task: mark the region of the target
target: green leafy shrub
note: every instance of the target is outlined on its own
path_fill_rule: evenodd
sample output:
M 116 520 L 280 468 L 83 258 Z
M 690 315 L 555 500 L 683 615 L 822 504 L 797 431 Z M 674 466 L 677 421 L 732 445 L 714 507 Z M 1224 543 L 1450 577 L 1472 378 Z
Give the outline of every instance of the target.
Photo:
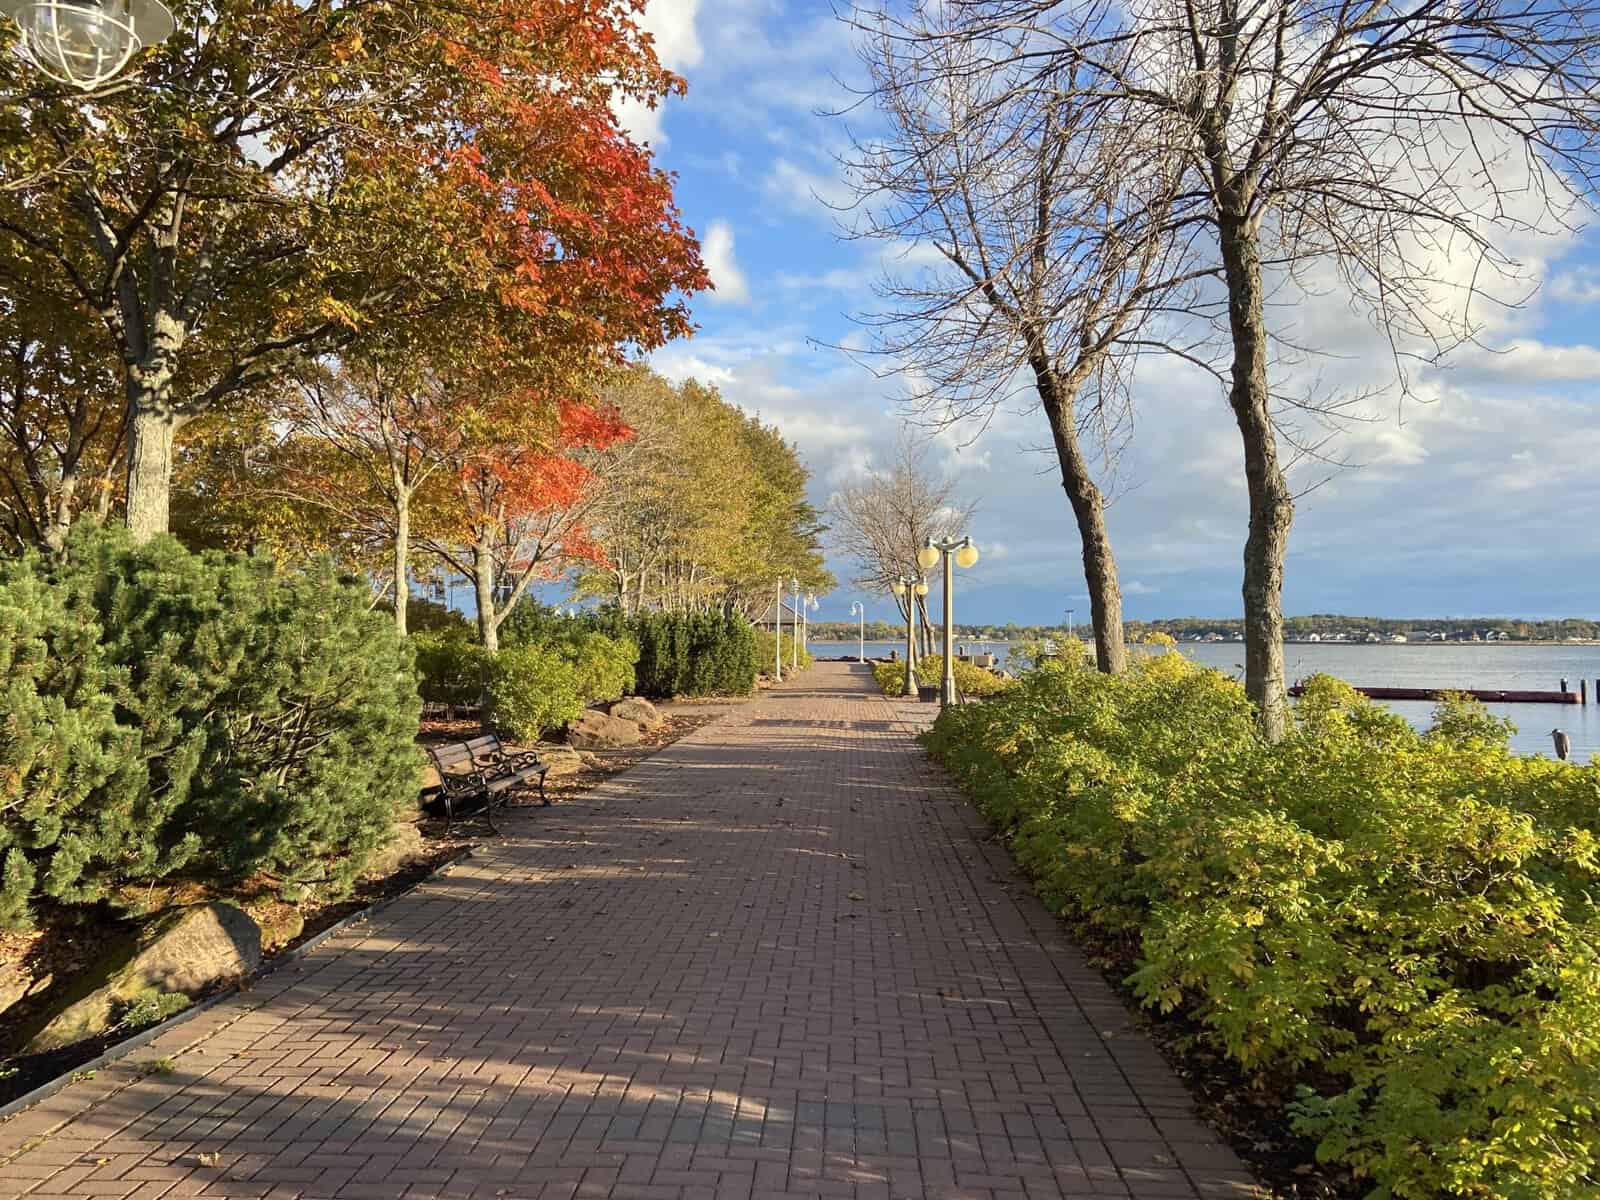
M 630 636 L 614 638 L 598 632 L 574 631 L 563 638 L 545 644 L 567 664 L 573 678 L 573 684 L 581 700 L 586 704 L 617 699 L 633 691 L 639 648 Z
M 1001 694 L 1012 687 L 1014 683 L 972 663 L 958 659 L 954 665 L 954 674 L 957 688 L 961 695 L 985 699 Z M 874 663 L 873 672 L 875 680 L 885 695 L 898 696 L 903 693 L 906 667 L 904 661 Z M 938 687 L 942 679 L 943 657 L 936 655 L 924 655 L 917 663 L 916 673 L 918 686 Z
M 1308 1070 L 1291 1118 L 1327 1161 L 1348 1166 L 1378 1197 L 1540 1197 L 1594 1194 L 1600 1143 L 1600 956 L 1597 952 L 1600 770 L 1511 755 L 1481 713 L 1446 702 L 1439 726 L 1425 736 L 1335 679 L 1310 680 L 1291 736 L 1274 746 L 1258 738 L 1241 687 L 1174 654 L 1136 658 L 1125 677 L 1059 667 L 1030 672 L 1015 690 L 989 704 L 946 709 L 927 741 L 1008 835 L 1014 852 L 1053 907 L 1138 942 L 1139 956 L 1129 984 L 1146 1005 L 1183 1011 L 1245 1071 L 1275 1082 Z
M 753 690 L 757 671 L 766 665 L 755 629 L 742 616 L 719 614 L 644 613 L 626 617 L 614 606 L 568 613 L 527 600 L 517 606 L 501 628 L 502 644 L 510 647 L 538 645 L 558 652 L 577 674 L 577 690 L 587 703 L 613 699 L 628 693 L 655 698 L 683 695 L 746 694 Z
M 1492 715 L 1482 701 L 1467 693 L 1448 692 L 1440 694 L 1432 714 L 1432 725 L 1429 731 L 1429 737 L 1462 746 L 1477 741 L 1505 748 L 1517 730 L 1511 719 Z
M 490 722 L 516 741 L 536 741 L 543 732 L 566 724 L 582 712 L 586 702 L 578 689 L 578 679 L 569 662 L 553 647 L 528 644 L 502 648 L 490 664 L 490 688 L 493 700 Z
M 753 651 L 756 667 L 759 673 L 771 676 L 776 668 L 776 657 L 779 646 L 778 635 L 771 631 L 763 629 L 755 629 Z M 794 641 L 786 629 L 781 642 L 783 671 L 787 673 L 795 668 L 796 660 L 800 670 L 809 669 L 814 663 L 814 657 L 806 649 L 800 649 L 796 656 Z
M 422 632 L 409 635 L 417 669 L 419 691 L 423 700 L 432 703 L 462 706 L 474 705 L 480 701 L 488 670 L 488 657 L 469 630 L 442 632 Z
M 153 881 L 180 873 L 214 883 L 268 871 L 293 888 L 314 880 L 336 891 L 354 880 L 369 854 L 390 835 L 396 811 L 416 793 L 418 701 L 409 651 L 381 615 L 369 612 L 365 590 L 324 564 L 282 575 L 265 559 L 188 551 L 169 537 L 135 548 L 123 531 L 83 528 L 57 560 L 32 555 L 0 565 L 0 658 L 12 664 L 0 720 L 25 734 L 0 743 L 3 775 L 21 800 L 0 810 L 3 919 L 23 923 L 36 895 L 75 903 L 99 899 L 120 883 Z
M 621 698 L 634 689 L 634 666 L 638 659 L 638 645 L 605 610 L 570 615 L 530 599 L 518 604 L 501 627 L 503 654 L 514 651 L 512 662 L 496 662 L 493 672 L 496 689 L 496 720 L 504 720 L 499 688 L 509 682 L 509 673 L 522 661 L 534 675 L 549 680 L 551 656 L 565 668 L 566 679 L 554 684 L 551 712 L 566 710 L 566 693 L 574 694 L 581 706 Z M 539 707 L 532 707 L 531 682 L 518 682 L 514 705 L 520 714 L 520 729 L 536 731 L 561 725 L 576 714 L 534 726 Z M 540 650 L 539 657 L 514 658 L 525 650 Z

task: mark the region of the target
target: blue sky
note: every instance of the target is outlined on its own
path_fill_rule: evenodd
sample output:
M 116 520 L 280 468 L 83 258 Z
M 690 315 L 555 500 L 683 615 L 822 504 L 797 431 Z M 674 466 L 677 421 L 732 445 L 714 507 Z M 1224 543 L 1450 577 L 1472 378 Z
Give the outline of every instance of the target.
M 1292 613 L 1588 615 L 1600 608 L 1600 540 L 1594 535 L 1600 503 L 1600 337 L 1600 252 L 1580 235 L 1568 235 L 1518 247 L 1540 289 L 1522 309 L 1495 315 L 1489 329 L 1498 354 L 1476 349 L 1416 381 L 1417 399 L 1377 398 L 1365 420 L 1341 432 L 1337 450 L 1356 463 L 1302 497 L 1291 546 L 1284 605 Z M 892 453 L 903 415 L 893 382 L 878 380 L 831 348 L 852 332 L 850 315 L 871 308 L 876 247 L 841 240 L 830 202 L 844 201 L 836 158 L 846 150 L 845 125 L 827 114 L 853 102 L 842 82 L 856 70 L 848 33 L 821 0 L 651 0 L 645 17 L 666 63 L 688 79 L 688 97 L 626 119 L 676 175 L 685 218 L 701 237 L 718 291 L 695 301 L 697 336 L 655 354 L 654 365 L 672 378 L 697 377 L 780 427 L 806 457 L 818 505 L 842 482 Z M 1216 385 L 1184 368 L 1156 362 L 1138 379 L 1136 429 L 1118 463 L 1109 515 L 1130 617 L 1237 614 L 1245 509 L 1237 432 Z M 941 434 L 931 452 L 979 508 L 971 530 L 985 555 L 961 583 L 960 619 L 1054 621 L 1069 605 L 1086 614 L 1077 542 L 1040 416 L 1023 408 L 1000 414 L 987 428 Z M 1358 387 L 1364 365 L 1384 361 L 1384 343 L 1366 322 L 1332 294 L 1291 314 L 1299 339 L 1329 350 L 1318 374 Z M 832 562 L 842 587 L 824 601 L 820 619 L 844 619 L 854 598 L 848 562 Z M 869 616 L 890 617 L 888 601 L 868 595 Z M 1326 473 L 1306 468 L 1294 478 L 1305 487 Z

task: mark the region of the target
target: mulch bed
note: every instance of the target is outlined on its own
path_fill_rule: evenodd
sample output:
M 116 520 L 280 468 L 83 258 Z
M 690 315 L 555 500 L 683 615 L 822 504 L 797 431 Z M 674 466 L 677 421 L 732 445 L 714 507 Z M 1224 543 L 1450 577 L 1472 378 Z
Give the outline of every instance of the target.
M 354 913 L 405 892 L 465 852 L 488 833 L 481 824 L 465 818 L 448 829 L 444 820 L 426 817 L 417 823 L 427 849 L 390 876 L 360 882 L 350 896 L 334 902 L 293 906 L 267 899 L 265 885 L 223 895 L 194 885 L 162 886 L 163 904 L 191 903 L 220 898 L 246 903 L 268 933 L 274 921 L 297 913 L 305 921 L 301 931 L 264 951 L 264 967 Z M 38 928 L 23 932 L 0 931 L 0 973 L 10 969 L 35 978 L 47 975 L 66 981 L 93 964 L 113 940 L 126 935 L 134 923 L 109 905 L 40 907 Z M 720 713 L 700 711 L 678 715 L 665 712 L 666 725 L 635 746 L 594 752 L 595 766 L 547 781 L 546 794 L 555 805 L 581 795 L 689 733 L 715 720 Z M 129 1026 L 48 1053 L 0 1058 L 0 1104 L 4 1104 L 96 1058 L 141 1029 Z M 49 994 L 44 991 L 16 1002 L 0 1016 L 0 1048 L 12 1049 L 18 1034 L 41 1010 Z M 425 744 L 469 738 L 481 732 L 477 720 L 425 719 L 418 740 Z M 224 983 L 194 999 L 198 1002 L 232 985 Z

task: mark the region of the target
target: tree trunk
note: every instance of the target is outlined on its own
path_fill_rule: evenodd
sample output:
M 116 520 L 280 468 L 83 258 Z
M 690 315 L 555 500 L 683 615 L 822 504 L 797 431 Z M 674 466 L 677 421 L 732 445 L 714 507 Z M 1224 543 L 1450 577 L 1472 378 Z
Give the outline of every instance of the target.
M 1126 650 L 1119 575 L 1104 515 L 1104 503 L 1078 439 L 1072 403 L 1078 384 L 1062 382 L 1041 354 L 1033 359 L 1037 389 L 1049 422 L 1061 472 L 1062 484 L 1077 523 L 1095 640 L 1097 667 L 1102 673 L 1119 674 L 1126 670 Z
M 64 547 L 73 519 L 74 507 L 79 480 L 77 465 L 63 470 L 62 476 L 49 496 L 47 518 L 44 540 L 46 549 L 53 554 L 60 554 Z
M 396 630 L 401 637 L 408 635 L 407 616 L 409 593 L 409 577 L 408 570 L 410 523 L 409 496 L 403 490 L 397 493 L 395 504 L 395 529 L 393 542 L 394 592 L 394 611 Z
M 492 552 L 483 548 L 475 548 L 473 554 L 473 571 L 477 612 L 477 618 L 481 644 L 488 655 L 493 656 L 498 653 L 498 622 L 495 616 L 493 592 L 494 572 L 494 558 Z
M 162 389 L 151 389 L 135 382 L 136 377 L 130 372 L 128 392 L 130 406 L 127 484 L 127 524 L 137 544 L 169 530 L 171 481 L 173 469 L 175 437 L 179 423 L 169 401 L 158 397 Z
M 916 636 L 913 634 L 907 637 L 905 645 L 908 669 L 914 674 L 916 662 L 918 657 L 916 648 L 917 642 Z M 901 608 L 909 627 L 915 624 L 915 607 L 916 601 L 914 596 L 908 596 Z
M 1270 410 L 1262 270 L 1255 233 L 1245 220 L 1223 216 L 1220 225 L 1220 244 L 1229 292 L 1229 320 L 1234 353 L 1229 400 L 1242 436 L 1250 513 L 1249 532 L 1244 551 L 1245 679 L 1247 693 L 1256 707 L 1261 730 L 1269 741 L 1278 741 L 1286 734 L 1288 717 L 1283 648 L 1282 586 L 1287 545 L 1293 518 L 1293 501 L 1279 461 Z

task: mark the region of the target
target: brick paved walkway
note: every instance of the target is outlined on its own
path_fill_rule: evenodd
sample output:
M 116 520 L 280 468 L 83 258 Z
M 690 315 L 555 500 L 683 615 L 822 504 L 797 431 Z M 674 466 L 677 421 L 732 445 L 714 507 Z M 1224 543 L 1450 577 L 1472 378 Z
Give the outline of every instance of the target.
M 825 663 L 792 686 L 740 708 L 574 803 L 512 817 L 505 841 L 99 1073 L 0 1126 L 0 1197 L 448 1197 L 873 1197 L 1244 1196 L 1253 1190 L 1239 1162 L 1193 1119 L 1185 1093 L 1097 975 L 1070 949 L 907 734 L 925 710 L 874 697 L 863 668 Z

